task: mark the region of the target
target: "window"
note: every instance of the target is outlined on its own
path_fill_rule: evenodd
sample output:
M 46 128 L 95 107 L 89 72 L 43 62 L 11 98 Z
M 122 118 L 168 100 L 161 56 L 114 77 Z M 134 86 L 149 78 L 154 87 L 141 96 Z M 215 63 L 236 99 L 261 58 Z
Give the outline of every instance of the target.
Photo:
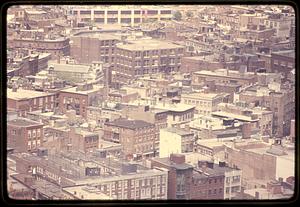
M 16 135 L 16 130 L 12 130 L 12 135 Z
M 37 137 L 40 137 L 41 135 L 41 130 L 39 129 L 37 129 Z
M 211 190 L 209 190 L 208 193 L 208 195 L 211 195 Z

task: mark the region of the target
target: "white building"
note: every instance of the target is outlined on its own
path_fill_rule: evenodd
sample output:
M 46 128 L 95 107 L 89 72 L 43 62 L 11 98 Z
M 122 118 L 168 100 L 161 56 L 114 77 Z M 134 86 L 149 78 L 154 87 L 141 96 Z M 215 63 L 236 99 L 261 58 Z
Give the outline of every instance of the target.
M 166 128 L 160 130 L 159 155 L 162 159 L 164 157 L 168 157 L 173 153 L 180 153 L 191 152 L 193 151 L 194 135 L 192 132 L 187 131 L 183 129 L 175 128 Z

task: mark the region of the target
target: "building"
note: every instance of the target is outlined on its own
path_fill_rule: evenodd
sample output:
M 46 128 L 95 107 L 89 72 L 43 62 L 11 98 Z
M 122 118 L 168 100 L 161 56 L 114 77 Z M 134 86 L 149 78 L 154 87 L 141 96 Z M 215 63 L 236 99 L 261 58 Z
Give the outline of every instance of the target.
M 51 59 L 55 60 L 56 59 L 63 56 L 68 55 L 70 55 L 70 51 L 69 38 L 63 37 L 52 37 L 41 39 L 31 38 L 13 37 L 8 39 L 8 48 L 14 49 L 23 48 L 36 50 L 37 52 L 46 53 L 51 53 Z
M 69 133 L 70 144 L 69 145 L 70 149 L 76 151 L 84 152 L 84 153 L 88 152 L 93 151 L 99 148 L 99 135 L 96 133 L 83 130 L 80 128 L 72 128 Z
M 281 51 L 273 52 L 271 54 L 271 66 L 272 72 L 278 73 L 282 73 L 283 74 L 285 79 L 287 78 L 288 73 L 292 71 L 295 67 L 295 51 L 293 50 L 289 50 L 285 51 Z
M 17 152 L 30 152 L 37 151 L 38 148 L 42 146 L 44 140 L 42 139 L 44 138 L 43 129 L 44 124 L 27 119 L 21 118 L 16 118 L 18 119 L 14 119 L 7 122 L 7 139 L 8 141 L 7 146 L 12 148 Z
M 184 47 L 182 46 L 171 43 L 164 41 L 150 39 L 148 40 L 139 40 L 133 41 L 126 43 L 120 43 L 116 45 L 115 57 L 114 68 L 115 72 L 113 82 L 127 83 L 131 80 L 141 75 L 150 74 L 165 73 L 169 73 L 173 71 L 179 71 L 181 64 L 181 58 L 183 54 Z
M 217 106 L 218 104 L 223 102 L 224 96 L 223 94 L 211 93 L 190 93 L 188 94 L 182 94 L 181 97 L 181 102 L 185 104 L 192 105 L 196 107 L 196 111 L 198 114 L 209 115 L 214 111 L 218 110 L 217 109 Z
M 142 157 L 148 157 L 155 156 L 157 151 L 158 151 L 159 133 L 154 124 L 149 123 L 141 120 L 132 120 L 121 118 L 110 122 L 106 122 L 103 129 L 104 133 L 103 139 L 109 141 L 120 143 L 122 143 L 124 156 L 131 158 L 136 158 L 138 159 Z
M 53 110 L 56 106 L 56 94 L 52 93 L 35 91 L 31 90 L 27 90 L 19 88 L 14 87 L 13 89 L 7 89 L 7 108 L 8 110 L 17 111 L 20 117 L 21 116 L 26 116 L 27 112 L 35 111 L 37 110 L 41 110 L 45 111 L 46 110 L 53 111 Z
M 291 89 L 286 89 L 279 86 L 274 88 L 275 90 L 270 89 L 269 87 L 261 86 L 253 86 L 239 94 L 239 100 L 248 104 L 254 104 L 255 106 L 259 106 L 267 108 L 273 112 L 273 133 L 277 136 L 284 136 L 289 134 L 290 121 L 295 115 L 295 105 L 294 103 L 295 99 L 294 94 L 294 90 L 290 88 Z
M 180 153 L 193 152 L 194 148 L 194 133 L 188 131 L 183 129 L 177 128 L 166 128 L 160 130 L 159 149 L 159 158 L 168 157 L 173 153 Z
M 151 168 L 160 168 L 168 170 L 168 195 L 167 199 L 173 199 L 186 200 L 190 199 L 191 191 L 192 178 L 193 170 L 193 166 L 185 163 L 185 159 L 184 155 L 176 154 L 171 154 L 170 157 L 162 158 L 153 158 L 151 161 Z
M 156 103 L 158 104 L 152 105 L 153 108 L 163 110 L 167 110 L 167 121 L 168 127 L 174 127 L 184 125 L 193 120 L 195 112 L 195 106 L 193 106 L 186 104 L 180 103 L 176 104 L 172 104 L 161 102 Z
M 115 47 L 118 42 L 120 42 L 121 37 L 113 34 L 94 31 L 90 31 L 86 32 L 82 31 L 84 32 L 79 32 L 75 34 L 71 37 L 72 44 L 70 50 L 71 56 L 79 63 L 90 63 L 93 61 L 100 61 L 105 63 L 114 64 L 114 57 Z
M 103 87 L 101 86 L 95 85 L 88 83 L 90 84 L 82 84 L 75 87 L 73 87 L 61 90 L 59 94 L 59 109 L 64 113 L 68 110 L 72 109 L 76 111 L 76 115 L 80 115 L 84 117 L 87 117 L 87 107 L 92 105 L 93 104 L 97 104 L 100 99 L 101 101 L 101 96 L 103 93 L 102 91 Z
M 235 197 L 237 193 L 241 191 L 242 172 L 240 169 L 228 167 L 225 162 L 220 162 L 216 164 L 212 162 L 199 160 L 198 165 L 194 168 L 193 179 L 192 192 L 191 199 L 203 200 L 207 200 L 222 199 L 229 200 Z
M 129 163 L 115 159 L 102 158 L 96 155 L 90 154 L 88 156 L 76 151 L 68 153 L 60 153 L 44 155 L 36 155 L 25 153 L 15 153 L 9 157 L 16 162 L 16 167 L 18 172 L 31 176 L 35 179 L 43 182 L 47 180 L 59 188 L 62 193 L 66 194 L 65 198 L 74 199 L 126 199 L 130 200 L 151 199 L 155 199 L 162 200 L 167 199 L 168 187 L 167 189 L 168 172 L 164 170 L 154 169 L 150 169 L 138 164 Z M 50 192 L 55 191 L 57 197 L 60 194 L 49 186 Z M 98 191 L 97 195 L 93 194 Z M 44 188 L 43 193 L 46 193 Z
M 155 21 L 172 20 L 172 10 L 168 7 L 164 8 L 163 6 L 140 7 L 130 6 L 124 7 L 112 5 L 110 6 L 99 6 L 91 8 L 92 7 L 81 8 L 75 7 L 70 10 L 70 14 L 75 18 L 77 22 L 93 22 L 96 24 L 119 24 L 131 26 L 135 26 L 141 23 L 148 21 Z

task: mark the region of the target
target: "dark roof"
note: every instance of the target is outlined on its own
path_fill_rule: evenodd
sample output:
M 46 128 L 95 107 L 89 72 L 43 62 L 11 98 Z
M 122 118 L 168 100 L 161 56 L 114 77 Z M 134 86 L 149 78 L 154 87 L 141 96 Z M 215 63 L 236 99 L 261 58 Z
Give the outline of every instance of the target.
M 155 125 L 152 124 L 141 120 L 129 120 L 124 118 L 120 118 L 110 122 L 105 123 L 105 125 L 114 126 L 125 128 L 131 129 L 135 129 L 147 127 L 151 127 Z
M 21 118 L 16 119 L 12 120 L 6 123 L 9 125 L 13 125 L 16 126 L 25 127 L 30 126 L 43 125 L 42 123 L 36 122 L 29 119 Z
M 189 164 L 186 163 L 178 164 L 174 162 L 170 161 L 171 160 L 167 157 L 168 158 L 154 158 L 153 160 L 168 166 L 170 167 L 174 167 L 175 169 L 180 170 L 191 169 L 189 168 L 193 169 L 193 166 Z

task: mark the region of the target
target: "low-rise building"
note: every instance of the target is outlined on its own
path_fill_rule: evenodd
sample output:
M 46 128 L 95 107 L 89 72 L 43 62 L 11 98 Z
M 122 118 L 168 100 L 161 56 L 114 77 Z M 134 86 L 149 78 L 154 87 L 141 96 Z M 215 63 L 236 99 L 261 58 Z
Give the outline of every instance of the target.
M 7 122 L 7 139 L 8 141 L 7 146 L 12 148 L 17 152 L 32 152 L 37 150 L 43 143 L 43 139 L 44 135 L 43 128 L 44 125 L 42 123 L 33 121 L 28 119 L 20 118 L 16 118 L 18 119 L 11 120 Z
M 103 139 L 109 141 L 120 143 L 122 143 L 124 156 L 128 158 L 135 158 L 148 157 L 155 156 L 158 151 L 159 133 L 154 124 L 149 123 L 141 120 L 132 120 L 121 118 L 110 122 L 106 122 L 103 129 L 104 133 Z

